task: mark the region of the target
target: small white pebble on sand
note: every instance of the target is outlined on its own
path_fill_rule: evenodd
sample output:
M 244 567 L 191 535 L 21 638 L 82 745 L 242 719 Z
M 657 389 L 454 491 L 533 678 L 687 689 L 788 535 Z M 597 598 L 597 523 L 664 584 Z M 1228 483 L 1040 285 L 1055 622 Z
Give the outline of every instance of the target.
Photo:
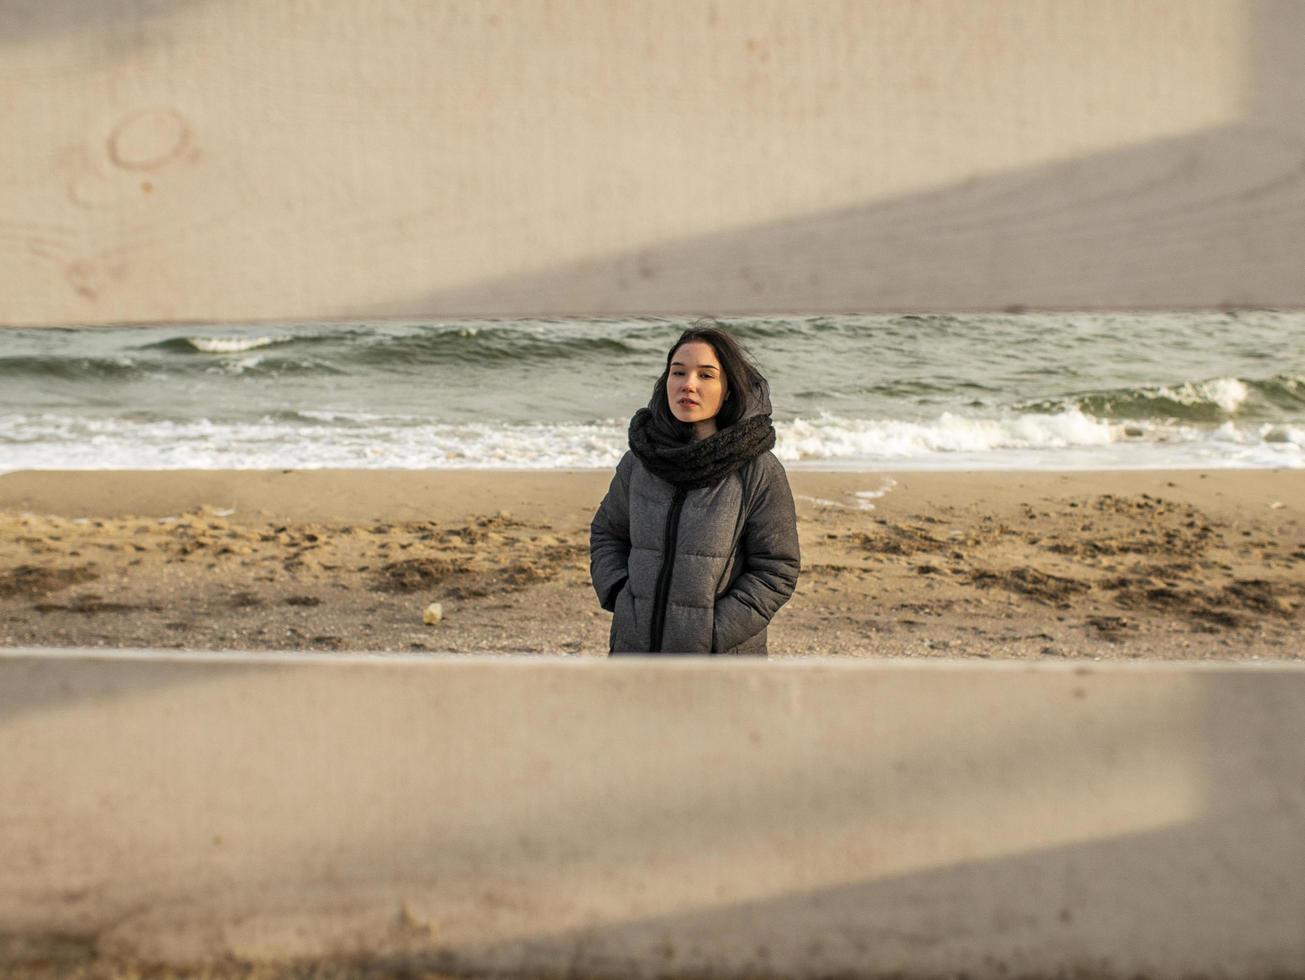
M 443 614 L 441 603 L 433 602 L 426 606 L 423 612 L 423 623 L 427 625 L 435 625 L 441 623 Z

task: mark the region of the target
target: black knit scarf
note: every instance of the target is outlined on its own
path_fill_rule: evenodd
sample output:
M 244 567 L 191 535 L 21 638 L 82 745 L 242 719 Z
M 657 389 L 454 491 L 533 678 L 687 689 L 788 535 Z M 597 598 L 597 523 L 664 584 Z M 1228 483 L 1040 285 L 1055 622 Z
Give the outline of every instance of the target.
M 690 428 L 680 425 L 672 430 L 647 407 L 637 410 L 629 425 L 629 446 L 648 470 L 680 489 L 689 490 L 710 486 L 741 468 L 748 462 L 775 446 L 775 433 L 769 414 L 750 415 L 702 440 L 685 442 L 684 435 Z

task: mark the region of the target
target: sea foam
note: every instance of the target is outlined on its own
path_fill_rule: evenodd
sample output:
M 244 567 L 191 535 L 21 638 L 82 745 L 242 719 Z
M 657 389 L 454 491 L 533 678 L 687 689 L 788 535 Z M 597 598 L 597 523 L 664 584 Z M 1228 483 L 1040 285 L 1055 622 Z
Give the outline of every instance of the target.
M 1214 404 L 1224 412 L 1230 414 L 1236 412 L 1248 398 L 1250 391 L 1246 384 L 1237 378 L 1223 377 L 1195 383 L 1189 382 L 1175 388 L 1162 387 L 1156 392 L 1160 396 L 1185 405 Z
M 186 342 L 197 351 L 205 353 L 227 354 L 240 353 L 285 342 L 293 338 L 268 336 L 256 337 L 185 337 Z
M 30 468 L 103 469 L 446 468 L 601 469 L 612 467 L 626 450 L 626 423 L 613 419 L 584 423 L 432 423 L 420 418 L 309 410 L 238 421 L 202 418 L 185 421 L 86 417 L 56 414 L 0 415 L 0 471 Z M 1214 429 L 1155 423 L 1108 424 L 1071 410 L 1056 415 L 974 419 L 944 413 L 933 421 L 847 419 L 830 415 L 778 422 L 776 454 L 790 467 L 870 470 L 964 468 L 1148 468 L 1196 466 L 1262 466 L 1305 467 L 1305 428 L 1292 425 L 1239 425 L 1230 420 Z
M 893 458 L 905 460 L 942 453 L 983 453 L 1001 449 L 1065 448 L 1071 446 L 1103 446 L 1128 438 L 1124 426 L 1100 422 L 1074 408 L 1055 415 L 1025 414 L 1006 419 L 968 418 L 945 412 L 933 422 L 841 418 L 827 414 L 812 420 L 800 419 L 778 425 L 777 456 L 786 461 Z
M 432 322 L 199 324 L 160 329 L 108 328 L 6 332 L 0 358 L 0 468 L 212 468 L 355 467 L 376 468 L 611 467 L 626 449 L 626 419 L 645 399 L 670 344 L 687 323 L 682 318 L 611 320 L 551 319 Z M 1256 311 L 1235 314 L 956 316 L 858 316 L 731 318 L 726 323 L 750 349 L 772 384 L 780 455 L 788 467 L 857 470 L 1082 467 L 1305 466 L 1305 314 Z

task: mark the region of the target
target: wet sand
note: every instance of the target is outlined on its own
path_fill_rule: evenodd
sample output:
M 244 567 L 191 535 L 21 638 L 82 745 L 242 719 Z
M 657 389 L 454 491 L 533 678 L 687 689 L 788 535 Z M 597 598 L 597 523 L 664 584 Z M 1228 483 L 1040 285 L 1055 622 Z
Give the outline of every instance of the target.
M 611 476 L 601 472 L 197 471 L 189 472 L 25 472 L 0 475 L 0 644 L 269 650 L 501 651 L 600 655 L 606 651 L 609 616 L 598 609 L 587 575 L 588 522 Z M 794 473 L 789 474 L 798 503 L 803 569 L 797 593 L 771 626 L 771 655 L 1129 658 L 1301 658 L 1305 653 L 1305 471 L 1017 473 Z M 421 612 L 431 601 L 442 604 L 443 621 L 425 626 Z

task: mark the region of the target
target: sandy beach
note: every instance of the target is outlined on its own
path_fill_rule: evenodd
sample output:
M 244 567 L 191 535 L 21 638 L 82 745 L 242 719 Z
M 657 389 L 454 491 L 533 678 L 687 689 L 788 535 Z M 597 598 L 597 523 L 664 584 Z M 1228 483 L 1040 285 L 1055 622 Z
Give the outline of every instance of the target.
M 606 650 L 610 616 L 598 609 L 587 575 L 588 522 L 609 481 L 606 471 L 295 471 L 16 472 L 0 476 L 0 643 L 205 649 L 487 651 L 602 655 Z M 1120 658 L 1300 658 L 1305 652 L 1305 473 L 1298 471 L 1220 471 L 897 473 L 791 472 L 798 507 L 803 569 L 797 593 L 772 625 L 771 656 L 823 655 Z M 440 602 L 443 620 L 424 625 L 423 608 Z

